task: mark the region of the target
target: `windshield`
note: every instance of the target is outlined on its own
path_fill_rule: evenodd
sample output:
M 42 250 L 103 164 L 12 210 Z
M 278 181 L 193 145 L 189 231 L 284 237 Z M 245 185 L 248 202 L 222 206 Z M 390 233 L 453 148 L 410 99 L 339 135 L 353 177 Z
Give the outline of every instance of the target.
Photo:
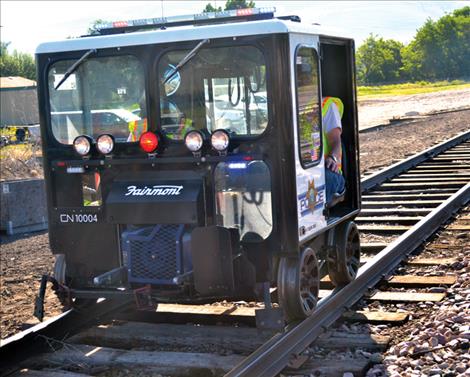
M 101 134 L 112 134 L 117 142 L 138 141 L 140 134 L 147 130 L 145 97 L 144 74 L 143 69 L 139 61 L 134 56 L 119 56 L 103 58 L 89 58 L 85 61 L 56 89 L 55 88 L 63 78 L 65 73 L 76 61 L 66 60 L 54 63 L 49 70 L 49 89 L 52 131 L 57 140 L 65 144 L 71 144 L 77 136 L 86 134 L 96 139 Z
M 173 76 L 175 66 L 188 54 L 188 50 L 171 51 L 163 55 L 159 63 L 161 127 L 166 136 L 174 140 L 182 140 L 187 132 L 192 129 L 205 130 L 212 132 L 217 129 L 225 129 L 233 136 L 255 136 L 260 134 L 266 129 L 268 121 L 268 113 L 266 83 L 266 63 L 260 50 L 251 46 L 245 46 L 210 48 L 206 46 L 202 48 Z

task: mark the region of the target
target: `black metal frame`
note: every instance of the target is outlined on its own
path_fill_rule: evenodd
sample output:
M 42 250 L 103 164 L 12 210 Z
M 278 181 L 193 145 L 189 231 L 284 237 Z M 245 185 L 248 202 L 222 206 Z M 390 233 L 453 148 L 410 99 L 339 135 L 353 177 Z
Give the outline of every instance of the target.
M 292 124 L 292 112 L 290 88 L 288 39 L 286 34 L 237 38 L 236 45 L 253 45 L 260 49 L 265 56 L 267 67 L 268 103 L 269 109 L 268 127 L 260 137 L 234 139 L 227 156 L 219 156 L 216 152 L 208 150 L 206 156 L 194 157 L 182 143 L 176 143 L 163 139 L 155 157 L 150 157 L 141 151 L 136 143 L 118 143 L 111 159 L 93 154 L 90 159 L 79 159 L 71 146 L 59 143 L 51 133 L 49 109 L 47 72 L 51 64 L 59 60 L 76 59 L 83 51 L 38 55 L 38 91 L 41 129 L 43 140 L 44 167 L 48 204 L 50 242 L 53 253 L 66 255 L 69 278 L 68 284 L 72 290 L 89 287 L 91 278 L 120 266 L 118 230 L 115 225 L 106 222 L 106 206 L 96 207 L 81 207 L 81 174 L 67 174 L 67 167 L 81 167 L 87 172 L 99 172 L 101 176 L 103 202 L 109 194 L 111 182 L 124 173 L 131 178 L 163 171 L 180 170 L 191 170 L 203 177 L 208 210 L 205 223 L 209 225 L 214 223 L 215 205 L 212 192 L 213 180 L 212 173 L 217 163 L 245 156 L 265 161 L 271 172 L 272 185 L 273 229 L 270 236 L 264 241 L 265 259 L 277 253 L 296 253 L 298 249 L 297 231 L 293 229 L 293 222 L 286 220 L 297 217 L 296 200 L 289 201 L 284 198 L 295 198 L 295 178 L 292 128 L 280 126 Z M 156 126 L 159 122 L 159 107 L 151 104 L 159 103 L 158 94 L 156 65 L 161 55 L 170 49 L 180 48 L 184 49 L 191 45 L 189 41 L 179 44 L 138 46 L 98 50 L 95 56 L 132 55 L 141 60 L 145 73 L 149 129 L 159 132 Z M 60 224 L 58 215 L 63 214 L 97 214 L 98 224 Z M 231 37 L 213 41 L 213 46 L 234 46 Z M 265 271 L 260 275 L 259 280 L 273 280 L 273 272 Z M 271 94 L 282 90 L 286 95 L 281 97 Z

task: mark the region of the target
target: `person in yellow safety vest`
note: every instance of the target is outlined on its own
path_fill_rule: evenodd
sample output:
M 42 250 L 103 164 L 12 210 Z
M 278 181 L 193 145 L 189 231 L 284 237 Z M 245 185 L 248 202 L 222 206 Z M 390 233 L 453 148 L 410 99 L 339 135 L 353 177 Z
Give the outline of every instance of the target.
M 128 122 L 129 135 L 127 140 L 128 142 L 132 142 L 139 141 L 141 135 L 148 130 L 148 126 L 147 117 L 142 119 Z
M 326 199 L 326 203 L 330 202 L 334 194 L 343 192 L 345 188 L 345 180 L 342 174 L 342 168 L 341 164 L 342 156 L 341 135 L 342 129 L 341 120 L 344 108 L 342 101 L 338 98 L 334 97 L 324 97 L 322 101 L 322 116 L 323 134 L 322 132 L 325 163 Z
M 181 140 L 185 137 L 186 133 L 193 129 L 193 123 L 191 119 L 189 118 L 185 118 L 187 117 L 183 114 L 180 119 L 178 129 L 174 133 L 167 135 L 171 138 L 177 140 Z

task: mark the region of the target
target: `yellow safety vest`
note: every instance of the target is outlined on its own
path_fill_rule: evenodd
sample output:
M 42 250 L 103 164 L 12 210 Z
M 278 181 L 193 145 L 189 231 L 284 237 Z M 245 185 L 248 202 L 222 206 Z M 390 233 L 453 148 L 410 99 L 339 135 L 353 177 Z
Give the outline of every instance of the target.
M 141 135 L 148 130 L 148 127 L 147 118 L 144 118 L 140 120 L 132 121 L 128 122 L 128 127 L 130 134 L 130 141 L 135 142 L 135 141 L 139 141 Z
M 324 97 L 322 101 L 322 118 L 325 117 L 332 103 L 335 103 L 338 109 L 341 119 L 344 111 L 344 106 L 342 102 L 339 98 L 335 97 Z M 324 154 L 325 158 L 331 153 L 331 148 L 328 142 L 328 139 L 326 131 L 326 127 L 323 127 L 322 137 L 323 139 L 323 146 Z M 341 160 L 342 158 L 341 153 L 342 153 L 340 150 L 340 156 L 338 164 L 339 169 L 342 174 L 342 167 Z

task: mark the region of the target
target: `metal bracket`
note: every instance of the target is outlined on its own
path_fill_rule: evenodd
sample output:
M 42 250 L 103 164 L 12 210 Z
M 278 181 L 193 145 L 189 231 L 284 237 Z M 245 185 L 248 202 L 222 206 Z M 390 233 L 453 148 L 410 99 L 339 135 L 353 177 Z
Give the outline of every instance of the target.
M 40 321 L 42 322 L 44 317 L 44 302 L 47 285 L 47 281 L 53 283 L 52 288 L 54 292 L 64 288 L 69 292 L 67 287 L 61 286 L 59 282 L 53 277 L 49 275 L 43 275 L 42 277 L 38 294 L 35 299 L 35 303 L 33 315 Z M 70 292 L 69 294 L 69 302 L 70 300 Z
M 157 307 L 157 303 L 153 301 L 151 294 L 151 285 L 149 284 L 145 286 L 144 287 L 138 288 L 133 291 L 137 310 L 151 311 L 155 311 Z

